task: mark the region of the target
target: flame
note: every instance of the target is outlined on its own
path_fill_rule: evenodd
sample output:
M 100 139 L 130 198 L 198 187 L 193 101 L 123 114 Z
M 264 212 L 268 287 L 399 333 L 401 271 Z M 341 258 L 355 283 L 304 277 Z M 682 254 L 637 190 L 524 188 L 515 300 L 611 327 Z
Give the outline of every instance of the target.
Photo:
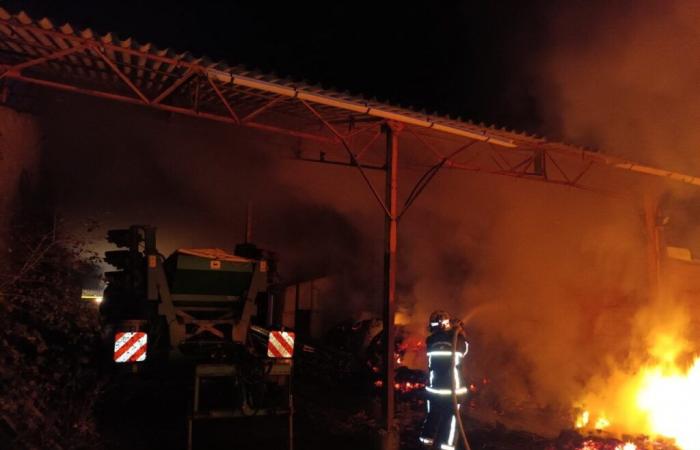
M 637 397 L 637 407 L 647 414 L 653 432 L 666 437 L 673 438 L 680 447 L 685 450 L 700 450 L 700 428 L 697 423 L 698 410 L 700 406 L 700 358 L 696 358 L 689 370 L 684 372 L 675 366 L 647 368 L 643 371 L 641 389 Z
M 600 447 L 596 444 L 596 442 L 589 440 L 585 441 L 584 441 L 583 445 L 580 450 L 596 450 Z
M 611 447 L 602 442 L 598 442 L 593 440 L 586 440 L 578 450 L 602 450 L 611 448 Z M 631 442 L 625 442 L 624 444 L 622 443 L 615 446 L 613 450 L 637 450 L 637 446 Z
M 610 421 L 604 416 L 606 415 L 602 415 L 596 420 L 594 428 L 597 430 L 602 430 L 606 428 L 610 425 Z
M 416 383 L 408 382 L 404 382 L 402 383 L 395 383 L 395 389 L 403 393 L 407 393 L 426 388 L 423 383 L 414 382 Z
M 591 418 L 590 412 L 587 410 L 583 410 L 577 417 L 575 423 L 575 428 L 579 429 L 587 427 L 589 425 Z M 598 415 L 594 423 L 593 429 L 597 430 L 602 430 L 610 426 L 610 421 L 604 413 Z
M 680 361 L 687 360 L 689 344 L 679 333 L 655 333 L 644 365 L 640 364 L 638 369 L 630 371 L 618 371 L 603 381 L 601 391 L 587 395 L 583 404 L 589 405 L 575 420 L 576 429 L 591 427 L 597 430 L 609 428 L 612 432 L 644 434 L 657 438 L 671 439 L 681 450 L 700 450 L 700 428 L 697 424 L 697 418 L 700 411 L 700 357 L 694 356 L 690 365 L 683 365 Z M 591 406 L 596 414 L 597 419 L 592 423 Z M 637 448 L 625 445 L 619 450 L 627 450 Z M 603 411 L 612 413 L 607 415 Z
M 624 443 L 624 444 L 616 446 L 615 450 L 637 450 L 637 446 L 634 444 L 630 442 L 629 442 Z
M 590 416 L 590 415 L 589 411 L 585 410 L 577 417 L 575 424 L 575 428 L 582 428 L 587 426 L 589 422 Z

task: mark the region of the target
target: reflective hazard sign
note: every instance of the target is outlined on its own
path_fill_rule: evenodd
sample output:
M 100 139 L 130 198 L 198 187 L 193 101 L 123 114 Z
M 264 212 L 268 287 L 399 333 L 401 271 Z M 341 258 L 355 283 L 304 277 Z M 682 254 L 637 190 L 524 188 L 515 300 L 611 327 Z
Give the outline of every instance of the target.
M 145 361 L 147 353 L 147 333 L 143 332 L 118 332 L 115 334 L 114 357 L 114 361 L 118 363 L 136 362 Z
M 294 343 L 295 335 L 293 332 L 279 331 L 272 331 L 269 333 L 267 357 L 276 358 L 292 358 L 294 351 Z

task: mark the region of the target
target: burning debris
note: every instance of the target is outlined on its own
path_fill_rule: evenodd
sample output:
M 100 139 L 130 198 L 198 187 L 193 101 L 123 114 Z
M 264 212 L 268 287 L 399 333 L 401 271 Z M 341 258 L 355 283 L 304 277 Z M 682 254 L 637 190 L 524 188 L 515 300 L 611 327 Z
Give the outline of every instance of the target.
M 700 399 L 700 360 L 686 336 L 689 329 L 688 316 L 684 308 L 670 303 L 655 302 L 639 315 L 635 329 L 631 333 L 644 333 L 642 342 L 650 344 L 647 350 L 639 349 L 639 355 L 631 354 L 627 368 L 614 367 L 610 374 L 592 382 L 587 386 L 588 392 L 580 401 L 581 406 L 575 421 L 576 428 L 580 430 L 617 433 L 638 433 L 675 443 L 678 448 L 685 450 L 700 450 L 700 430 L 697 426 L 695 410 Z
M 577 417 L 575 423 L 575 427 L 578 429 L 584 429 L 588 428 L 592 426 L 592 429 L 599 431 L 605 430 L 610 424 L 610 422 L 607 418 L 603 412 L 592 422 L 591 417 L 589 410 L 583 410 Z
M 696 359 L 686 372 L 674 365 L 663 364 L 654 366 L 644 367 L 634 374 L 619 387 L 621 391 L 631 395 L 626 406 L 630 412 L 622 420 L 619 426 L 602 412 L 594 418 L 588 410 L 582 411 L 576 419 L 576 429 L 592 429 L 599 431 L 618 428 L 623 430 L 628 424 L 629 417 L 637 417 L 641 424 L 640 428 L 654 436 L 662 436 L 676 442 L 679 448 L 686 450 L 700 449 L 700 432 L 697 427 L 695 414 L 700 386 L 700 359 Z
M 299 371 L 306 370 L 329 380 L 344 380 L 348 385 L 366 387 L 375 393 L 383 386 L 382 375 L 382 365 L 381 320 L 369 319 L 358 321 L 341 323 L 332 328 L 322 341 L 304 344 L 300 353 Z M 394 359 L 396 365 L 394 389 L 401 395 L 422 392 L 426 384 L 427 376 L 424 370 L 409 367 L 404 364 L 411 354 L 424 352 L 424 342 L 408 339 L 399 333 L 396 343 Z
M 614 437 L 606 436 L 599 432 L 595 434 L 584 435 L 574 431 L 566 431 L 561 433 L 554 442 L 545 447 L 548 450 L 656 450 L 678 450 L 678 447 L 671 442 L 661 439 L 652 439 L 647 436 L 622 436 L 618 438 Z

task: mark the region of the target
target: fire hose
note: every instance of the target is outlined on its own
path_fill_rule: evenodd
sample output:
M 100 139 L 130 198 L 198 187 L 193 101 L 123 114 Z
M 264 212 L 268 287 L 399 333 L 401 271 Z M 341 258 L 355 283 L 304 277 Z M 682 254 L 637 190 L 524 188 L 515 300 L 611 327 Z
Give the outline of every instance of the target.
M 457 384 L 456 386 L 457 376 L 452 376 L 452 396 L 453 412 L 457 422 L 461 438 L 464 444 L 466 450 L 471 450 L 462 421 L 457 396 Z M 455 327 L 453 334 L 452 347 L 453 355 L 453 367 L 456 372 L 457 359 L 456 357 L 458 336 L 463 333 L 461 322 L 458 322 Z

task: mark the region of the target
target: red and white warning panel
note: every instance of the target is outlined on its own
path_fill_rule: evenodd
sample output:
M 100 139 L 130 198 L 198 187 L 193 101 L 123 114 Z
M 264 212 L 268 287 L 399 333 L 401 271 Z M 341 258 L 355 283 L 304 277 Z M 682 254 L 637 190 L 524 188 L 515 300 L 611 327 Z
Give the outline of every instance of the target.
M 146 361 L 147 352 L 147 333 L 143 332 L 118 332 L 115 334 L 114 357 L 114 361 L 118 363 L 137 362 Z
M 270 331 L 268 341 L 268 347 L 267 356 L 273 358 L 292 358 L 294 351 L 294 345 L 295 335 L 293 332 L 279 331 Z

